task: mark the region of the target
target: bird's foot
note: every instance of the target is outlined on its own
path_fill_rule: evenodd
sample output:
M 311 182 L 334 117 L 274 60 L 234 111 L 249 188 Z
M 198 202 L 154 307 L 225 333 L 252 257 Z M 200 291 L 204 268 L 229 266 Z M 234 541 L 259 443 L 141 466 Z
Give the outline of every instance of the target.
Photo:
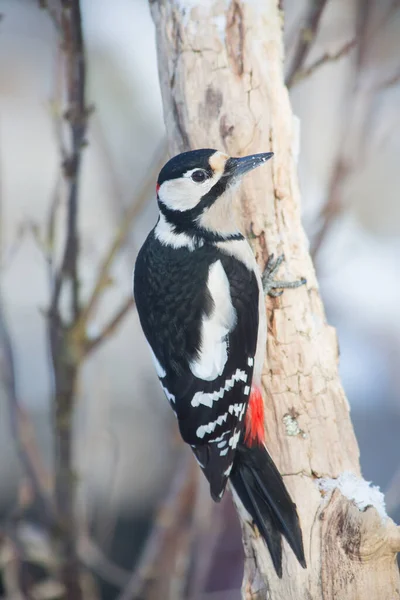
M 282 295 L 285 288 L 297 288 L 307 283 L 305 278 L 295 281 L 276 281 L 274 277 L 277 271 L 284 260 L 284 254 L 280 255 L 276 260 L 273 253 L 268 258 L 267 264 L 262 276 L 262 280 L 264 292 L 272 297 L 278 297 Z

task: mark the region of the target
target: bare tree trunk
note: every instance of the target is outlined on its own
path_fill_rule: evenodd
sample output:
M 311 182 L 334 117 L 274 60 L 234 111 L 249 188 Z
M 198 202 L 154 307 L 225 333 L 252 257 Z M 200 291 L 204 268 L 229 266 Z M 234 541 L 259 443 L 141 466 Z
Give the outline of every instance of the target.
M 400 531 L 390 519 L 382 519 L 374 508 L 361 510 L 375 501 L 367 485 L 360 478 L 359 453 L 349 415 L 349 407 L 338 376 L 338 351 L 335 331 L 327 324 L 300 219 L 300 201 L 294 154 L 296 144 L 294 123 L 282 70 L 282 17 L 277 0 L 207 0 L 196 3 L 186 0 L 154 0 L 150 2 L 157 33 L 159 68 L 166 126 L 172 154 L 193 148 L 214 147 L 234 156 L 273 150 L 276 155 L 268 167 L 255 171 L 242 185 L 244 225 L 262 269 L 270 252 L 284 253 L 288 260 L 281 276 L 287 279 L 305 276 L 308 281 L 307 287 L 267 301 L 269 333 L 266 363 L 263 376 L 266 410 L 266 437 L 268 446 L 298 507 L 302 524 L 308 569 L 302 570 L 290 552 L 285 553 L 283 580 L 277 578 L 263 541 L 241 514 L 246 559 L 243 595 L 246 599 L 300 600 L 305 599 L 400 599 L 400 585 L 395 556 L 400 549 Z M 347 471 L 355 473 L 354 488 L 350 477 L 342 474 Z M 321 487 L 336 487 L 333 493 L 321 491 Z M 329 486 L 322 478 L 333 478 Z

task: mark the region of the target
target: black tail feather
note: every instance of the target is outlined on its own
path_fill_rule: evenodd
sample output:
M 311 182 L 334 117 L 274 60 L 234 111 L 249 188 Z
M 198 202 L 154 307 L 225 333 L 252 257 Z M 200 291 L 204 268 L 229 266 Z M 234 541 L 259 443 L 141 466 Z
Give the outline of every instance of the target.
M 279 577 L 282 577 L 282 547 L 281 534 L 285 537 L 301 565 L 306 568 L 301 529 L 295 505 L 289 495 L 279 472 L 266 449 L 262 446 L 256 446 L 249 448 L 241 444 L 237 450 L 234 467 L 230 476 L 231 482 L 242 503 L 253 519 L 265 541 L 267 545 L 276 571 Z

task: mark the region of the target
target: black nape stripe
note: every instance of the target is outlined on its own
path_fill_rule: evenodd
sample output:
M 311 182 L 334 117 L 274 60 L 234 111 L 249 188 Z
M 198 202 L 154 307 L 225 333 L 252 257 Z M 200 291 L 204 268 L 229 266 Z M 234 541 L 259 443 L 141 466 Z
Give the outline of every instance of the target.
M 174 211 L 166 207 L 163 203 L 159 201 L 159 210 L 164 216 L 166 220 L 171 226 L 175 234 L 184 233 L 190 237 L 195 241 L 200 242 L 212 243 L 239 240 L 243 240 L 244 236 L 239 232 L 225 235 L 221 235 L 208 230 L 199 226 L 197 223 L 190 220 L 180 219 L 181 216 L 190 211 Z

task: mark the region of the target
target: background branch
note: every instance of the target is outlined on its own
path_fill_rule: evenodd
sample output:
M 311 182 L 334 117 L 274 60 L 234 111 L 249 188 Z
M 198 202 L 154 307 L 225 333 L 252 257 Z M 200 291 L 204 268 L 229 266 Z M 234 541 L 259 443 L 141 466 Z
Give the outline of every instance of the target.
M 175 475 L 165 503 L 161 506 L 141 557 L 130 580 L 116 600 L 140 600 L 144 598 L 148 600 L 184 600 L 185 580 L 179 564 L 179 559 L 184 557 L 189 561 L 189 550 L 196 489 L 196 465 L 192 457 L 185 451 L 178 463 Z
M 321 18 L 328 0 L 309 0 L 307 13 L 306 13 L 304 26 L 300 29 L 298 41 L 290 67 L 289 67 L 285 83 L 288 88 L 292 86 L 298 77 L 298 73 L 302 71 L 305 62 L 315 40 Z
M 48 316 L 49 336 L 54 376 L 53 415 L 54 436 L 55 500 L 57 515 L 57 526 L 55 530 L 54 542 L 60 550 L 61 566 L 61 580 L 64 586 L 66 597 L 82 600 L 81 573 L 77 551 L 77 520 L 75 512 L 75 476 L 73 471 L 72 452 L 73 437 L 72 422 L 81 357 L 79 348 L 75 346 L 69 332 L 70 327 L 79 314 L 79 289 L 78 266 L 79 241 L 77 228 L 79 184 L 82 154 L 85 141 L 88 113 L 85 101 L 86 74 L 85 69 L 85 51 L 82 30 L 81 8 L 79 0 L 61 0 L 61 36 L 60 43 L 64 58 L 67 107 L 64 117 L 67 121 L 68 139 L 62 165 L 62 175 L 67 188 L 67 214 L 66 237 L 61 265 L 54 275 L 52 295 Z M 61 290 L 69 283 L 68 312 L 69 322 L 65 322 L 61 314 Z
M 317 70 L 322 66 L 330 62 L 334 62 L 338 60 L 349 53 L 350 50 L 354 48 L 357 43 L 357 39 L 355 39 L 348 42 L 341 47 L 337 52 L 333 53 L 325 53 L 317 60 L 307 68 L 299 68 L 296 72 L 292 79 L 290 86 L 292 87 L 298 83 L 302 80 L 312 75 Z
M 132 230 L 133 224 L 136 218 L 140 213 L 151 194 L 159 171 L 164 163 L 166 158 L 166 142 L 164 139 L 155 155 L 154 159 L 150 162 L 150 166 L 142 184 L 139 189 L 134 198 L 130 203 L 128 208 L 120 223 L 120 224 L 99 268 L 95 284 L 88 300 L 80 315 L 76 328 L 82 334 L 95 310 L 102 294 L 109 284 L 110 278 L 110 270 L 116 257 L 125 243 Z M 128 301 L 123 305 L 127 307 L 124 312 L 124 306 L 117 313 L 122 313 L 122 317 L 115 315 L 110 324 L 115 320 L 118 324 L 129 308 L 129 303 Z M 110 330 L 110 325 L 105 327 L 105 331 Z M 95 345 L 103 338 L 100 335 Z M 94 343 L 89 343 L 91 350 Z M 130 306 L 134 306 L 132 302 Z

